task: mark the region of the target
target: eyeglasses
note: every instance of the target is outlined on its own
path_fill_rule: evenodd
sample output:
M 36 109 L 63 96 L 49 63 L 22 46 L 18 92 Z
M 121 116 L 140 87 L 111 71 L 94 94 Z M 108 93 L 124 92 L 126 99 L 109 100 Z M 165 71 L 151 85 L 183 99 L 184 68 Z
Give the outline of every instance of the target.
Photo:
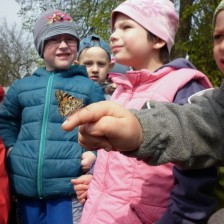
M 73 47 L 77 46 L 77 40 L 74 38 L 68 38 L 64 39 L 56 38 L 50 38 L 46 40 L 46 44 L 49 45 L 57 47 L 60 46 L 62 41 L 66 43 L 69 47 Z

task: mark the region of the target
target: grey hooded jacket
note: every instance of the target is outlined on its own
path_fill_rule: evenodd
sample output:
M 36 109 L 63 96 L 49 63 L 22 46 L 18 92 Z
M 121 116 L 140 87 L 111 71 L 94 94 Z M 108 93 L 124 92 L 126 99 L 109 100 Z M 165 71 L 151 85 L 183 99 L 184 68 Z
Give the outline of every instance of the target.
M 143 132 L 143 142 L 138 150 L 131 152 L 124 152 L 125 155 L 142 159 L 151 165 L 156 165 L 168 162 L 174 162 L 184 168 L 205 168 L 224 161 L 224 95 L 224 81 L 220 88 L 211 89 L 203 92 L 201 96 L 194 96 L 190 98 L 190 103 L 183 106 L 180 106 L 176 104 L 156 102 L 147 102 L 148 108 L 140 111 L 134 111 L 142 126 Z

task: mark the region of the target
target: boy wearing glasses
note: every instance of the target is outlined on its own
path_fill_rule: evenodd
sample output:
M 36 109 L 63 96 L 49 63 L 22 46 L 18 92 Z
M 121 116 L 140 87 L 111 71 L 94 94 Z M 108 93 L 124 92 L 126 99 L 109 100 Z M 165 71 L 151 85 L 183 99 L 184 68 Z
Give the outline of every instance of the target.
M 59 10 L 51 10 L 44 13 L 36 22 L 34 26 L 34 40 L 35 46 L 40 56 L 44 59 L 45 67 L 39 68 L 30 76 L 17 80 L 12 84 L 5 97 L 0 112 L 0 135 L 3 139 L 7 150 L 7 157 L 6 161 L 12 192 L 17 196 L 18 202 L 18 221 L 23 224 L 34 223 L 43 224 L 50 223 L 59 224 L 64 223 L 68 224 L 79 223 L 79 219 L 82 211 L 82 204 L 79 203 L 70 180 L 78 177 L 82 175 L 82 169 L 87 169 L 95 159 L 95 155 L 91 152 L 84 152 L 84 150 L 78 143 L 77 134 L 77 129 L 72 132 L 66 132 L 62 130 L 61 125 L 65 119 L 59 112 L 58 105 L 62 111 L 76 106 L 78 100 L 83 100 L 83 105 L 87 105 L 94 102 L 104 100 L 103 91 L 101 87 L 95 82 L 89 79 L 85 67 L 72 64 L 76 57 L 79 44 L 79 38 L 77 33 L 75 24 L 69 15 Z M 61 102 L 58 102 L 55 96 L 56 90 L 63 90 L 60 96 Z M 68 92 L 72 97 L 64 93 Z M 62 106 L 67 103 L 66 107 Z

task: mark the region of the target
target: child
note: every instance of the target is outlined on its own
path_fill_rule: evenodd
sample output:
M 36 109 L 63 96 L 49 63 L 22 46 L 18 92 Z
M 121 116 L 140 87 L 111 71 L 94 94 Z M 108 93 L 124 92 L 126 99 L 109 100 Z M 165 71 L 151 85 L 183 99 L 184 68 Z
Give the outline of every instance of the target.
M 110 47 L 103 39 L 96 35 L 91 35 L 84 38 L 80 41 L 80 47 L 77 59 L 78 59 L 78 63 L 86 66 L 89 77 L 93 80 L 99 83 L 104 88 L 105 94 L 105 98 L 109 100 L 117 85 L 113 83 L 111 79 L 108 75 L 109 73 L 112 75 L 115 73 L 125 73 L 128 69 L 127 67 L 116 63 L 112 56 L 111 59 Z M 70 180 L 74 184 L 74 188 L 77 194 L 77 196 L 81 203 L 85 202 L 87 195 L 87 186 L 90 182 L 92 178 L 93 170 L 92 168 L 86 175 L 83 175 L 77 179 Z
M 89 35 L 81 40 L 80 42 L 78 55 L 76 60 L 75 63 L 76 64 L 84 65 L 86 67 L 88 75 L 90 79 L 96 82 L 103 87 L 104 93 L 105 98 L 108 98 L 107 94 L 105 90 L 106 88 L 105 83 L 107 79 L 109 73 L 113 67 L 114 64 L 111 61 L 111 56 L 109 44 L 108 44 L 100 37 L 96 35 Z M 84 175 L 83 175 L 78 178 L 80 179 L 82 184 L 84 182 L 88 184 L 91 181 L 93 169 L 92 169 Z M 74 186 L 78 199 L 79 197 L 80 191 L 78 190 L 80 186 Z M 75 179 L 71 179 L 71 183 L 75 183 Z M 84 203 L 85 199 L 79 201 L 82 203 Z
M 149 102 L 143 107 L 148 108 L 140 111 L 133 111 L 131 112 L 112 102 L 102 102 L 93 104 L 71 116 L 64 122 L 63 127 L 66 130 L 70 130 L 75 127 L 80 125 L 79 142 L 87 148 L 91 149 L 95 148 L 105 148 L 109 151 L 115 149 L 140 159 L 145 159 L 149 164 L 156 165 L 174 161 L 183 167 L 190 168 L 205 168 L 224 161 L 223 123 L 224 109 L 223 97 L 224 95 L 224 81 L 219 88 L 211 89 L 189 98 L 190 103 L 183 106 L 167 103 Z M 223 37 L 220 33 L 224 32 L 224 25 L 222 18 L 224 14 L 224 0 L 222 0 L 216 9 L 214 15 L 214 57 L 221 72 L 224 73 L 224 69 L 221 62 L 222 55 L 218 50 L 222 47 Z M 180 145 L 180 149 L 176 146 Z
M 5 166 L 5 148 L 1 138 L 0 139 L 0 184 L 1 182 L 0 191 L 0 223 L 3 224 L 7 224 L 8 222 L 8 218 L 10 206 L 9 187 L 9 185 L 8 178 Z
M 77 59 L 79 63 L 79 64 L 84 65 L 86 66 L 88 74 L 90 79 L 97 82 L 101 85 L 103 85 L 109 73 L 113 67 L 113 63 L 112 65 L 111 60 L 110 48 L 109 46 L 103 39 L 96 35 L 91 35 L 84 38 L 80 41 L 80 46 L 78 55 Z
M 154 167 L 149 167 L 145 162 L 124 156 L 118 152 L 112 151 L 99 150 L 94 170 L 94 175 L 88 190 L 88 199 L 85 204 L 81 223 L 156 223 L 187 223 L 206 222 L 209 216 L 214 211 L 215 201 L 211 196 L 217 177 L 217 167 L 211 167 L 206 170 L 190 171 L 181 170 L 171 164 Z M 112 29 L 112 34 L 110 38 L 112 52 L 117 62 L 132 67 L 133 71 L 128 72 L 124 75 L 113 76 L 113 80 L 118 86 L 111 99 L 115 101 L 129 109 L 141 109 L 147 100 L 166 101 L 174 102 L 182 105 L 187 102 L 187 98 L 192 94 L 204 88 L 212 87 L 210 83 L 204 74 L 198 71 L 186 60 L 180 59 L 168 63 L 170 54 L 178 24 L 178 19 L 172 2 L 168 0 L 128 0 L 119 5 L 112 13 L 111 21 Z
M 99 101 L 104 100 L 102 89 L 96 83 L 89 79 L 84 66 L 72 65 L 77 53 L 79 42 L 75 24 L 69 15 L 59 10 L 49 10 L 42 15 L 36 22 L 34 26 L 34 40 L 35 46 L 40 56 L 44 59 L 45 67 L 39 68 L 30 76 L 16 81 L 12 84 L 5 97 L 0 114 L 0 135 L 3 139 L 7 150 L 7 166 L 13 193 L 17 194 L 18 202 L 18 207 L 19 223 L 36 223 L 40 224 L 51 223 L 57 224 L 66 223 L 78 223 L 82 212 L 82 206 L 77 199 L 72 185 L 69 179 L 79 177 L 82 173 L 82 168 L 89 168 L 96 156 L 91 152 L 85 152 L 78 143 L 77 136 L 77 129 L 70 133 L 64 132 L 61 128 L 64 118 L 60 115 L 66 113 L 73 108 L 83 100 L 84 105 Z M 62 90 L 70 93 L 73 97 L 68 96 L 66 93 L 55 90 Z M 59 101 L 56 100 L 55 93 Z
M 203 93 L 201 97 L 195 96 L 191 97 L 191 101 L 192 105 L 183 106 L 182 108 L 176 105 L 166 104 L 163 105 L 155 102 L 148 103 L 150 110 L 143 110 L 136 114 L 141 124 L 138 121 L 131 113 L 117 105 L 108 102 L 92 105 L 72 117 L 65 123 L 64 127 L 71 129 L 73 124 L 75 126 L 82 124 L 86 124 L 80 127 L 80 133 L 79 140 L 84 146 L 86 142 L 86 137 L 88 137 L 88 147 L 94 146 L 102 146 L 113 150 L 113 146 L 117 149 L 124 150 L 128 149 L 127 144 L 129 142 L 130 150 L 139 149 L 129 153 L 129 156 L 134 156 L 144 159 L 144 161 L 154 165 L 172 161 L 186 167 L 202 168 L 210 166 L 215 163 L 220 161 L 224 161 L 224 156 L 223 149 L 224 145 L 223 140 L 223 118 L 224 106 L 223 102 L 224 88 L 224 82 L 221 87 Z M 220 71 L 224 72 L 222 57 L 224 25 L 223 21 L 224 17 L 224 1 L 221 1 L 214 13 L 214 30 L 213 34 L 214 40 L 214 46 L 213 50 L 215 59 Z M 216 224 L 223 223 L 224 215 L 224 209 L 220 209 L 208 221 L 209 224 L 215 223 Z M 217 196 L 223 200 L 223 187 L 221 179 Z M 121 131 L 121 126 L 126 130 L 135 130 L 127 133 Z M 180 149 L 178 150 L 178 144 Z
M 112 69 L 114 65 L 114 62 L 112 62 L 111 57 L 110 48 L 108 44 L 100 37 L 96 35 L 91 35 L 84 38 L 80 41 L 80 47 L 76 63 L 86 66 L 88 74 L 90 79 L 97 82 L 103 87 L 105 94 L 105 98 L 109 100 L 110 96 L 108 93 L 108 88 L 106 82 L 108 78 L 108 75 Z
M 1 138 L 0 139 L 0 184 L 1 182 L 0 189 L 0 223 L 3 224 L 7 224 L 8 222 L 8 218 L 10 206 L 9 187 L 8 177 L 7 174 L 5 166 L 5 155 L 6 153 L 4 145 Z M 0 106 L 5 94 L 5 93 L 4 89 L 0 85 Z

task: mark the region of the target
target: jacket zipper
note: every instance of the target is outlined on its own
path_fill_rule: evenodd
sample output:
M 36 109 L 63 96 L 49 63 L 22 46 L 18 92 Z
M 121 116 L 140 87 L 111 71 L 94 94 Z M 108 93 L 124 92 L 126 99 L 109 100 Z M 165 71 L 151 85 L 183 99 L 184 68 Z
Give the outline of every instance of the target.
M 55 74 L 51 74 L 49 77 L 48 83 L 47 84 L 45 101 L 43 117 L 41 131 L 40 143 L 39 150 L 38 164 L 37 175 L 37 188 L 38 196 L 41 200 L 42 198 L 42 175 L 43 161 L 43 157 L 45 149 L 46 139 L 47 124 L 49 113 L 50 102 L 51 96 L 51 92 L 53 80 Z

